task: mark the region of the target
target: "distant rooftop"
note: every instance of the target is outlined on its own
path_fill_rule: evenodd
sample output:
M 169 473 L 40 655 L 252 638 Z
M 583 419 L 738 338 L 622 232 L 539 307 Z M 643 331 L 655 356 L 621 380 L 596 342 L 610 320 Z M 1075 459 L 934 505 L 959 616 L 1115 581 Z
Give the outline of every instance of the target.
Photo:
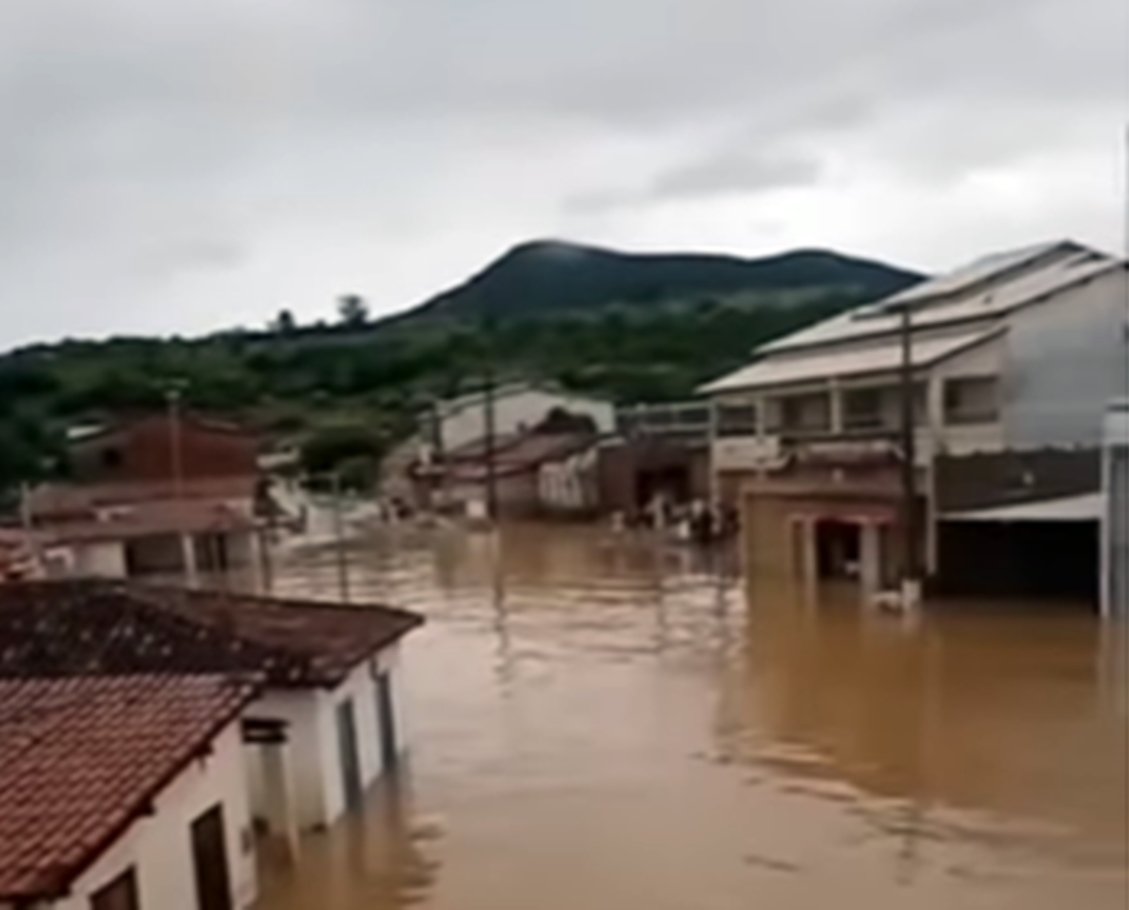
M 828 378 L 844 378 L 896 370 L 901 366 L 902 352 L 897 338 L 884 343 L 840 349 L 812 351 L 805 355 L 769 357 L 738 370 L 704 387 L 706 393 L 715 393 Z M 915 340 L 911 346 L 911 363 L 916 368 L 927 367 L 1000 335 L 1001 329 L 991 328 L 947 334 L 943 337 Z
M 151 806 L 153 799 L 232 721 L 255 694 L 255 687 L 222 676 L 146 675 L 0 680 L 0 900 L 22 904 L 65 896 L 70 883 Z
M 197 673 L 247 671 L 265 674 L 267 683 L 279 686 L 332 686 L 342 681 L 353 667 L 424 622 L 417 614 L 376 605 L 350 606 L 208 591 L 135 585 L 121 582 L 77 580 L 16 583 L 0 586 L 0 677 L 59 676 L 82 674 L 115 674 L 166 671 Z
M 1003 315 L 1011 310 L 1099 276 L 1125 264 L 1106 254 L 1069 243 L 1061 243 L 996 254 L 887 298 L 833 317 L 760 347 L 756 353 L 765 355 L 898 332 L 900 305 L 911 305 L 915 329 Z

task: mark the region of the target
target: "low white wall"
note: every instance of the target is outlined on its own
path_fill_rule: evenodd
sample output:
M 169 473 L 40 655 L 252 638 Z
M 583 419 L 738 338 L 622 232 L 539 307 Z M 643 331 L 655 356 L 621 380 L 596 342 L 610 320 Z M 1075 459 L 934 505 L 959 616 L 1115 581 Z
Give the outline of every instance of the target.
M 73 557 L 73 570 L 76 575 L 110 578 L 123 578 L 126 574 L 125 552 L 122 544 L 118 541 L 94 541 L 86 543 L 71 545 Z
M 376 655 L 375 662 L 367 661 L 355 667 L 346 680 L 332 691 L 319 693 L 319 727 L 321 734 L 323 765 L 330 771 L 323 776 L 324 800 L 328 821 L 334 821 L 346 809 L 336 715 L 337 706 L 347 699 L 352 699 L 356 724 L 360 768 L 363 785 L 368 786 L 383 772 L 381 757 L 374 667 L 390 673 L 396 716 L 397 733 L 401 750 L 406 741 L 399 689 L 402 677 L 399 671 L 398 646 L 393 646 Z
M 222 805 L 233 905 L 238 908 L 250 906 L 257 894 L 256 868 L 251 836 L 239 721 L 230 724 L 214 742 L 211 755 L 193 762 L 156 798 L 154 814 L 140 818 L 72 884 L 69 896 L 49 905 L 53 910 L 89 910 L 91 895 L 133 866 L 136 877 L 140 907 L 164 910 L 198 910 L 190 830 L 191 822 L 218 803 Z
M 288 725 L 288 747 L 298 826 L 304 830 L 327 826 L 346 810 L 336 710 L 349 697 L 353 701 L 362 783 L 367 786 L 383 773 L 374 668 L 390 673 L 398 747 L 403 751 L 408 740 L 405 718 L 398 644 L 381 651 L 374 660 L 358 664 L 341 684 L 333 689 L 269 689 L 247 712 L 249 716 L 285 720 Z M 249 788 L 255 816 L 262 817 L 264 799 L 258 750 L 251 750 L 248 757 Z
M 302 829 L 316 828 L 327 823 L 324 798 L 322 749 L 318 725 L 320 689 L 268 689 L 247 711 L 248 716 L 284 720 L 287 725 L 288 753 L 298 827 Z M 247 768 L 252 810 L 256 818 L 265 818 L 262 778 L 261 749 L 249 748 L 247 754 Z

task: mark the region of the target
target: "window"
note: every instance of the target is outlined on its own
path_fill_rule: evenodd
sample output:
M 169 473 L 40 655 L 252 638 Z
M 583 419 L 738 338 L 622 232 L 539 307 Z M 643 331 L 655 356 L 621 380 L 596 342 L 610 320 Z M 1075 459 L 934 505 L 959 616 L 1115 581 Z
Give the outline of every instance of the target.
M 90 901 L 91 910 L 139 910 L 140 906 L 134 869 L 130 867 L 109 883 L 101 888 L 92 895 Z
M 792 395 L 781 397 L 777 402 L 778 407 L 775 424 L 772 428 L 785 432 L 824 432 L 830 430 L 830 398 L 827 392 Z
M 735 405 L 720 405 L 717 409 L 717 424 L 716 431 L 718 436 L 746 436 L 757 435 L 757 410 L 755 405 L 747 404 Z
M 853 430 L 882 428 L 890 425 L 889 417 L 890 411 L 885 407 L 888 400 L 887 390 L 879 387 L 849 389 L 843 392 L 843 421 L 844 429 Z
M 966 424 L 992 422 L 998 418 L 998 381 L 996 377 L 961 377 L 946 380 L 943 387 L 944 409 L 945 424 Z

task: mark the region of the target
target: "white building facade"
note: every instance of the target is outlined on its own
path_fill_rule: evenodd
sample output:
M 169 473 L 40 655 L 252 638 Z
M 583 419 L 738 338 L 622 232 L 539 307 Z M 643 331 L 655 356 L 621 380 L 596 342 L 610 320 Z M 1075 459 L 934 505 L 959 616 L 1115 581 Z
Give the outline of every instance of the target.
M 278 746 L 279 757 L 270 755 L 268 745 L 247 754 L 253 816 L 273 827 L 285 828 L 286 820 L 276 819 L 280 796 L 291 803 L 293 824 L 301 831 L 325 828 L 358 804 L 364 793 L 380 776 L 394 769 L 408 745 L 399 644 L 393 644 L 355 666 L 343 681 L 334 687 L 268 688 L 249 710 L 251 716 L 284 722 L 286 741 Z M 284 766 L 288 792 L 284 797 L 273 783 L 268 763 L 277 760 Z
M 228 725 L 212 742 L 211 754 L 192 762 L 154 799 L 152 813 L 137 820 L 99 856 L 97 860 L 70 885 L 68 897 L 41 905 L 52 910 L 98 910 L 112 889 L 135 889 L 137 910 L 199 910 L 201 904 L 197 889 L 197 871 L 194 857 L 193 830 L 216 824 L 211 819 L 219 819 L 232 908 L 250 908 L 257 895 L 257 876 L 239 722 Z
M 1126 319 L 1127 277 L 1125 262 L 1068 241 L 993 255 L 875 303 L 832 318 L 760 348 L 753 363 L 704 387 L 715 408 L 713 467 L 718 488 L 734 502 L 742 489 L 761 488 L 743 499 L 749 508 L 775 513 L 751 520 L 758 533 L 797 542 L 783 550 L 761 540 L 767 561 L 810 568 L 829 561 L 854 570 L 875 545 L 844 534 L 840 546 L 817 538 L 819 524 L 860 524 L 883 538 L 886 567 L 876 570 L 887 582 L 905 556 L 896 552 L 905 522 L 899 477 L 904 311 L 909 310 L 909 354 L 912 372 L 922 562 L 937 569 L 936 523 L 940 518 L 931 467 L 939 457 L 1058 447 L 1095 447 L 1100 445 L 1104 404 L 1124 388 L 1129 367 L 1129 326 Z

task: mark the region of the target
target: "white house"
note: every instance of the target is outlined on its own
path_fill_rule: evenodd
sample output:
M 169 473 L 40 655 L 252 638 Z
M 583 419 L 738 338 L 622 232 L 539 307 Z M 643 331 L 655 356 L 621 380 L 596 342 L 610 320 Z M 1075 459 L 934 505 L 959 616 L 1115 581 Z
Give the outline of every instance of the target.
M 64 581 L 5 585 L 0 592 L 0 676 L 31 676 L 40 674 L 141 673 L 174 670 L 182 672 L 252 672 L 264 675 L 264 689 L 246 711 L 246 739 L 256 747 L 246 753 L 251 812 L 276 834 L 293 843 L 297 830 L 327 826 L 360 800 L 371 783 L 398 760 L 407 743 L 400 679 L 399 639 L 423 621 L 418 615 L 379 606 L 344 606 L 206 591 L 149 587 L 97 581 Z
M 45 484 L 29 492 L 24 503 L 25 518 L 53 555 L 64 559 L 69 573 L 81 577 L 130 578 L 156 573 L 181 574 L 194 583 L 200 571 L 217 571 L 236 566 L 258 567 L 260 560 L 260 527 L 255 515 L 255 478 L 188 480 L 175 487 L 167 482 L 143 482 L 100 484 Z
M 554 410 L 565 411 L 572 415 L 589 417 L 598 433 L 611 432 L 615 426 L 614 406 L 609 401 L 564 391 L 553 387 L 526 383 L 513 383 L 497 387 L 492 394 L 494 433 L 500 436 L 521 435 L 537 426 Z M 484 393 L 478 392 L 439 402 L 432 412 L 420 418 L 428 426 L 421 434 L 421 440 L 443 452 L 461 447 L 483 438 L 487 432 Z
M 992 255 L 876 302 L 834 317 L 759 348 L 752 363 L 703 387 L 715 407 L 712 463 L 719 489 L 732 500 L 740 496 L 752 567 L 818 575 L 860 571 L 873 583 L 889 581 L 905 558 L 902 548 L 906 518 L 899 479 L 903 313 L 908 312 L 915 427 L 920 557 L 931 570 L 938 568 L 938 524 L 944 520 L 933 469 L 937 459 L 1062 447 L 1095 448 L 1100 444 L 1105 401 L 1124 392 L 1129 361 L 1129 332 L 1126 315 L 1127 273 L 1124 261 L 1065 240 Z
M 256 897 L 257 883 L 240 732 L 240 715 L 255 693 L 255 687 L 221 676 L 161 674 L 0 680 L 0 909 L 19 910 L 233 910 L 250 906 Z

